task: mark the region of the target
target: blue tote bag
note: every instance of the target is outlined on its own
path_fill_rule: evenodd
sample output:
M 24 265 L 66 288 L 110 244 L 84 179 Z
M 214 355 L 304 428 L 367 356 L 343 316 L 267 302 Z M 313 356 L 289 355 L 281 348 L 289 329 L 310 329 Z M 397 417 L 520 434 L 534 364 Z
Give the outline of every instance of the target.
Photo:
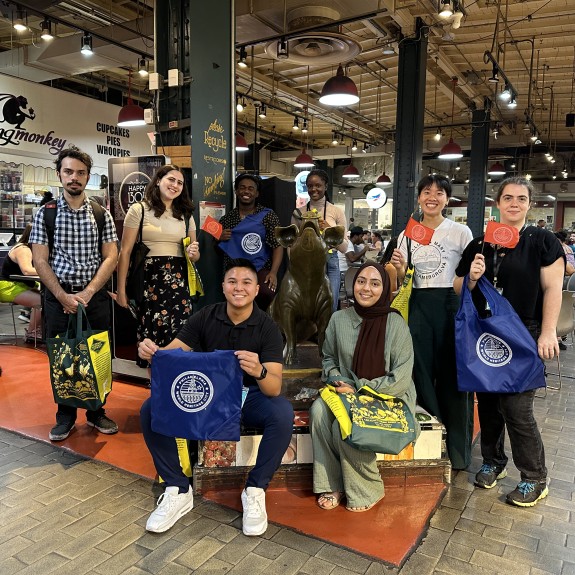
M 500 294 L 486 278 L 481 277 L 476 287 L 484 294 L 492 316 L 485 318 L 480 317 L 467 287 L 468 276 L 465 276 L 462 288 L 460 306 L 455 318 L 456 358 L 459 391 L 467 392 L 517 393 L 545 386 L 544 365 L 538 354 L 536 343 L 531 335 L 507 299 Z
M 239 441 L 242 397 L 243 374 L 233 350 L 206 352 L 187 352 L 180 349 L 156 351 L 152 363 L 151 392 L 151 426 L 154 431 L 166 436 L 198 440 Z

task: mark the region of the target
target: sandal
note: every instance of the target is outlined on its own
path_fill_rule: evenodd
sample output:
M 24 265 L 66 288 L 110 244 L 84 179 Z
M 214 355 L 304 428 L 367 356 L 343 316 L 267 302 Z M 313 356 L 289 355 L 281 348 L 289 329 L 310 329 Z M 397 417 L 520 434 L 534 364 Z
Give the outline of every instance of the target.
M 382 495 L 380 498 L 371 504 L 367 506 L 361 507 L 352 507 L 346 506 L 346 510 L 353 512 L 364 512 L 370 510 L 382 500 L 384 496 Z
M 319 495 L 317 500 L 317 504 L 321 509 L 326 510 L 330 510 L 334 509 L 339 506 L 344 494 L 343 492 L 327 492 Z

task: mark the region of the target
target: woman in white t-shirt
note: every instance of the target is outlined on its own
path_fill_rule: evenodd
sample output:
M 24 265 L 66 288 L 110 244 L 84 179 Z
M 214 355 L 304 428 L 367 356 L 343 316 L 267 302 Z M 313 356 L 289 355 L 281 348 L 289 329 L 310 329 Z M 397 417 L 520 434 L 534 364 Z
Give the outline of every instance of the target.
M 409 249 L 414 267 L 413 291 L 410 300 L 409 325 L 413 341 L 415 357 L 413 378 L 416 386 L 418 404 L 442 421 L 446 428 L 448 453 L 454 469 L 465 469 L 471 461 L 471 444 L 473 429 L 473 395 L 458 391 L 455 356 L 454 318 L 460 301 L 453 288 L 455 271 L 464 249 L 472 238 L 472 232 L 468 227 L 445 218 L 443 212 L 451 195 L 451 184 L 444 176 L 429 176 L 423 177 L 418 184 L 418 203 L 422 214 L 421 223 L 435 231 L 428 246 L 406 239 L 403 232 L 398 237 L 398 249 L 394 250 L 391 261 L 398 271 L 398 281 L 402 283 L 407 265 Z
M 130 304 L 126 292 L 126 282 L 131 252 L 138 238 L 140 222 L 143 214 L 142 240 L 149 249 L 145 262 L 145 288 L 143 300 L 136 311 L 138 322 L 137 342 L 149 337 L 161 347 L 171 342 L 192 312 L 192 304 L 189 292 L 187 266 L 183 250 L 182 239 L 187 235 L 192 240 L 186 251 L 193 262 L 200 258 L 195 225 L 192 215 L 194 207 L 186 189 L 184 176 L 176 165 L 165 165 L 158 170 L 146 188 L 143 201 L 130 206 L 125 218 L 118 265 L 118 280 L 117 303 L 126 309 Z M 143 360 L 137 359 L 138 364 L 144 366 Z

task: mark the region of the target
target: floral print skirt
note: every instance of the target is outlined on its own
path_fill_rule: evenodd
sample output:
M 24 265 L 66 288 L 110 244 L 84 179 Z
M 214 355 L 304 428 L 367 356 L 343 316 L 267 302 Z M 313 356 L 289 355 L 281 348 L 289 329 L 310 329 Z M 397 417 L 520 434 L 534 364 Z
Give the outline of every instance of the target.
M 180 329 L 185 323 L 192 312 L 192 304 L 187 281 L 187 265 L 184 257 L 164 256 L 145 258 L 145 268 L 146 288 L 144 292 L 144 298 L 140 306 L 139 313 L 140 322 L 138 326 L 137 338 L 139 342 L 148 337 L 159 346 L 162 347 L 170 343 L 177 335 Z

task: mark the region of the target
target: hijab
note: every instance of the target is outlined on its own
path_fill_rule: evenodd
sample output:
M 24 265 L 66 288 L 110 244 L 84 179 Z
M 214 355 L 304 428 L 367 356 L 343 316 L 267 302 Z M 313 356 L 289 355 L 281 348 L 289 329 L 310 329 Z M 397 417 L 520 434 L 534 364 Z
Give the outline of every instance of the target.
M 362 270 L 368 267 L 373 267 L 379 272 L 382 282 L 383 289 L 380 297 L 374 305 L 369 307 L 363 307 L 355 299 L 354 308 L 357 314 L 363 319 L 355 348 L 352 365 L 352 370 L 359 378 L 374 379 L 387 373 L 385 362 L 385 337 L 388 314 L 397 311 L 390 307 L 390 279 L 383 266 L 374 262 L 366 262 L 360 267 L 355 275 L 353 285 L 355 286 L 358 277 Z

